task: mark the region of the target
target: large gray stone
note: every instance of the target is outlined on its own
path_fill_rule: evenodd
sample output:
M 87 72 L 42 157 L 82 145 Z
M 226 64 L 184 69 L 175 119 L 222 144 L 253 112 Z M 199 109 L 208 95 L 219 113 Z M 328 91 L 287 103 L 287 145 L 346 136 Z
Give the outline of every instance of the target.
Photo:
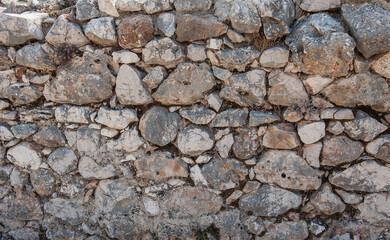
M 231 108 L 224 111 L 218 114 L 210 124 L 211 127 L 239 127 L 244 125 L 247 123 L 248 113 L 249 112 L 247 108 L 239 108 L 235 109 Z
M 76 18 L 81 21 L 84 21 L 92 19 L 100 16 L 100 13 L 97 4 L 97 0 L 78 0 L 76 4 Z
M 387 130 L 387 126 L 379 122 L 375 119 L 371 117 L 367 114 L 361 111 L 359 111 L 356 115 L 355 119 L 344 123 L 345 130 L 344 130 L 348 135 L 350 137 L 355 140 L 361 140 L 365 142 L 367 142 L 371 141 L 378 135 L 383 132 Z
M 165 105 L 190 105 L 200 101 L 204 98 L 204 94 L 208 91 L 212 89 L 216 83 L 212 74 L 209 70 L 195 64 L 189 63 L 183 63 L 178 65 L 174 72 L 170 74 L 168 78 L 164 80 L 157 90 L 153 95 L 153 99 Z
M 61 175 L 67 174 L 68 173 L 77 169 L 78 158 L 77 157 L 74 152 L 70 149 L 65 147 L 62 147 L 57 149 L 50 154 L 48 158 L 48 163 L 51 168 L 57 173 Z
M 230 9 L 230 12 L 229 16 L 233 29 L 240 33 L 255 33 L 259 32 L 261 25 L 262 27 L 260 15 L 257 9 L 254 1 L 238 0 L 234 0 L 232 5 Z
M 171 2 L 173 1 L 167 0 L 147 0 L 143 3 L 143 7 L 146 13 L 149 14 L 153 14 L 158 12 L 167 11 L 172 9 Z
M 114 21 L 114 18 L 110 17 L 103 17 L 99 18 L 90 20 L 85 28 L 85 35 L 93 42 L 99 45 L 106 46 L 116 45 L 117 44 L 117 40 Z
M 235 69 L 240 72 L 244 72 L 247 65 L 251 64 L 252 62 L 260 56 L 260 52 L 256 50 L 247 49 L 243 48 L 237 48 L 239 49 L 227 50 L 221 50 L 216 52 L 215 54 L 217 58 L 217 60 L 216 65 L 222 67 L 231 71 L 235 70 Z
M 374 194 L 369 194 L 364 197 L 364 202 L 358 205 L 357 204 L 357 208 L 360 212 L 357 216 L 358 219 L 362 219 L 372 224 L 387 227 L 390 223 L 390 197 L 389 193 L 372 193 Z
M 157 18 L 156 23 L 156 27 L 165 34 L 165 36 L 169 37 L 173 36 L 176 30 L 176 15 L 171 13 L 161 13 Z
M 3 92 L 2 93 L 3 97 L 8 99 L 16 106 L 29 104 L 34 102 L 38 100 L 42 95 L 42 92 L 38 90 L 38 88 L 32 85 L 24 83 L 14 83 L 4 88 Z
M 292 58 L 294 62 L 300 70 L 307 74 L 314 74 L 325 75 L 335 77 L 346 76 L 352 67 L 354 54 L 355 43 L 353 38 L 348 35 L 342 25 L 337 20 L 325 13 L 316 13 L 300 21 L 295 25 L 291 35 L 286 40 L 286 44 L 289 46 L 292 53 Z
M 210 131 L 207 128 L 203 127 L 191 126 L 187 126 L 179 131 L 177 138 L 177 146 L 180 151 L 185 154 L 192 156 L 197 156 L 208 150 L 212 149 L 214 145 L 214 137 Z
M 17 51 L 16 56 L 16 63 L 20 65 L 40 70 L 47 70 L 52 71 L 56 69 L 55 58 L 54 60 L 55 51 L 46 43 L 44 44 L 40 44 L 28 45 L 24 47 Z
M 28 169 L 35 170 L 39 168 L 41 163 L 43 159 L 42 155 L 38 150 L 37 152 L 37 147 L 35 144 L 27 142 L 22 142 L 10 148 L 7 153 L 7 159 L 12 163 L 22 168 L 26 168 Z
M 166 36 L 165 38 L 161 38 L 155 39 L 147 43 L 142 50 L 142 57 L 146 64 L 155 64 L 164 66 L 168 68 L 172 68 L 176 67 L 178 63 L 182 62 L 185 56 L 180 46 L 176 42 Z
M 363 145 L 360 142 L 351 140 L 351 139 L 345 136 L 335 136 L 331 137 L 324 138 L 323 144 L 322 155 L 322 159 L 321 164 L 327 166 L 335 166 L 346 163 L 351 162 L 359 158 L 362 153 L 363 153 L 364 149 Z
M 381 5 L 372 3 L 366 3 L 362 4 L 343 4 L 342 8 L 342 15 L 357 43 L 357 49 L 367 58 L 379 53 L 385 52 L 390 50 L 390 11 L 384 9 Z

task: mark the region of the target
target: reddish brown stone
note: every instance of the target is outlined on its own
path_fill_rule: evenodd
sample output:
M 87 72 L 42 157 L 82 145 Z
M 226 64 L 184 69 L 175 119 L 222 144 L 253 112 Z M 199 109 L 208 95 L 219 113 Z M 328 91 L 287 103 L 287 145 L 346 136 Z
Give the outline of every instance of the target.
M 228 29 L 227 25 L 226 25 L 221 22 L 210 16 L 198 16 L 187 14 L 177 15 L 177 27 L 176 31 L 177 37 L 177 41 L 183 42 L 188 41 L 192 41 L 212 38 L 213 37 L 218 37 L 226 33 Z
M 122 20 L 118 27 L 119 43 L 120 46 L 126 49 L 132 49 L 130 48 L 140 47 L 144 46 L 146 43 L 154 38 L 154 29 L 153 22 L 151 17 L 146 15 L 134 15 L 136 16 L 127 17 Z

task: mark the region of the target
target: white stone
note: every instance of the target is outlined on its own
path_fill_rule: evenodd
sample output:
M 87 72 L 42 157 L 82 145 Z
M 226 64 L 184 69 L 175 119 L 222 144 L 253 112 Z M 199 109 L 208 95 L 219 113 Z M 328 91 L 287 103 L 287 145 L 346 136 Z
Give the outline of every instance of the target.
M 211 155 L 205 154 L 207 155 L 202 155 L 198 157 L 195 161 L 197 164 L 204 164 L 209 162 L 213 157 L 213 155 Z
M 224 41 L 220 39 L 216 39 L 212 38 L 212 39 L 207 40 L 207 45 L 205 46 L 209 49 L 218 50 L 222 47 L 223 42 Z
M 207 57 L 205 51 L 205 47 L 201 45 L 194 44 L 190 44 L 187 48 L 187 57 L 191 60 L 197 62 L 205 61 L 205 60 Z
M 308 79 L 303 80 L 303 82 L 306 88 L 310 93 L 314 95 L 320 92 L 331 83 L 335 80 L 334 79 L 320 76 L 321 75 L 311 75 L 306 78 Z
M 306 11 L 311 12 L 318 12 L 325 11 L 338 8 L 341 6 L 341 0 L 303 0 L 300 4 L 300 8 Z
M 136 112 L 132 109 L 126 109 L 128 108 L 117 110 L 113 110 L 107 107 L 103 106 L 99 109 L 97 117 L 95 119 L 96 122 L 107 126 L 111 128 L 120 130 L 126 128 L 130 123 L 138 121 L 138 118 Z
M 115 17 L 119 17 L 119 14 L 116 8 L 116 4 L 117 0 L 98 0 L 98 2 L 99 10 L 107 14 Z
M 207 98 L 208 103 L 212 108 L 218 112 L 222 105 L 223 101 L 219 96 L 219 94 L 213 93 L 212 93 L 208 95 Z
M 219 140 L 216 144 L 216 147 L 218 151 L 220 156 L 223 158 L 228 158 L 229 154 L 229 153 L 234 142 L 233 134 L 231 133 L 227 135 L 226 135 Z
M 116 0 L 116 6 L 117 10 L 125 12 L 132 12 L 141 11 L 143 8 L 143 3 L 147 0 Z
M 260 64 L 262 67 L 271 68 L 280 68 L 284 67 L 287 63 L 289 59 L 289 50 L 286 49 L 281 47 L 274 47 L 276 48 L 271 48 L 264 51 L 260 57 Z
M 165 36 L 169 37 L 173 36 L 176 30 L 176 18 L 175 14 L 169 13 L 162 13 L 157 17 L 157 21 L 156 24 L 157 28 L 163 32 Z
M 340 121 L 330 121 L 327 128 L 325 129 L 329 132 L 335 135 L 337 135 L 341 134 L 344 130 L 345 129 L 343 125 Z
M 116 171 L 114 167 L 110 164 L 108 164 L 103 167 L 97 164 L 91 157 L 82 156 L 79 162 L 78 170 L 82 177 L 86 179 L 104 179 L 113 177 L 116 175 Z
M 184 128 L 178 133 L 177 140 L 177 146 L 183 154 L 187 154 L 191 156 L 197 156 L 210 149 L 214 146 L 214 138 L 211 132 L 207 128 L 203 127 L 190 126 Z
M 314 143 L 318 141 L 325 136 L 325 122 L 321 121 L 317 121 L 319 122 L 305 122 L 298 124 L 297 132 L 302 142 L 306 144 L 310 144 Z
M 112 138 L 118 135 L 119 133 L 119 131 L 114 129 L 108 128 L 102 128 L 101 131 L 101 135 L 109 138 Z
M 91 122 L 89 115 L 91 114 L 93 110 L 89 107 L 84 107 L 65 105 L 61 105 L 63 106 L 56 107 L 55 110 L 55 117 L 57 122 L 76 123 L 78 123 L 87 124 Z
M 145 209 L 150 215 L 155 216 L 159 214 L 160 210 L 158 201 L 152 200 L 154 199 L 149 198 L 145 197 L 147 198 L 143 198 L 143 202 Z
M 139 133 L 136 127 L 134 127 L 122 133 L 118 139 L 109 140 L 107 143 L 107 149 L 110 150 L 122 150 L 128 152 L 133 152 L 137 150 L 144 144 L 144 140 L 139 136 Z
M 190 168 L 190 176 L 193 181 L 195 185 L 201 185 L 208 186 L 208 184 L 205 178 L 202 173 L 201 169 L 200 168 L 197 164 Z
M 132 52 L 128 50 L 121 50 L 112 53 L 113 59 L 116 63 L 120 63 L 127 64 L 136 63 L 140 61 L 140 59 L 137 54 Z
M 117 43 L 117 39 L 115 29 L 114 18 L 110 17 L 103 17 L 101 18 L 93 19 L 89 21 L 85 29 L 85 33 L 88 38 L 95 43 L 99 45 L 106 46 L 116 45 Z
M 3 141 L 10 141 L 14 139 L 15 138 L 9 126 L 4 124 L 1 124 L 0 122 L 0 140 Z
M 319 168 L 320 166 L 320 156 L 323 144 L 320 142 L 316 142 L 318 143 L 304 145 L 303 150 L 303 157 L 307 162 L 309 165 L 315 168 Z
M 42 162 L 42 157 L 38 152 L 34 150 L 35 148 L 32 143 L 25 142 L 23 142 L 9 149 L 7 153 L 7 159 L 12 163 L 20 167 L 29 169 L 34 170 L 38 169 L 40 165 Z

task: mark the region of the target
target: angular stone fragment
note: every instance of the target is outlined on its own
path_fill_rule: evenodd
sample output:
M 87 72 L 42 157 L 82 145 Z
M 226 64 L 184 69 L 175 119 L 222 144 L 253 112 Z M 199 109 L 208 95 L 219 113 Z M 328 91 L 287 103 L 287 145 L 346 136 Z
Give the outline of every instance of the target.
M 34 102 L 38 100 L 42 95 L 42 93 L 34 86 L 29 84 L 23 83 L 14 83 L 4 88 L 4 89 L 2 93 L 3 97 L 8 99 L 16 106 L 29 104 Z
M 55 186 L 56 180 L 54 175 L 51 170 L 45 169 L 37 169 L 39 170 L 34 170 L 30 175 L 31 183 L 38 195 L 42 197 L 49 197 L 55 190 Z
M 97 4 L 98 1 L 96 0 L 78 0 L 76 4 L 76 18 L 81 21 L 84 21 L 92 19 L 100 16 L 100 13 Z
M 141 74 L 134 68 L 128 65 L 122 65 L 119 70 L 116 82 L 115 93 L 116 91 L 118 101 L 122 104 L 127 105 L 141 105 L 148 104 L 153 102 L 150 92 L 143 84 Z
M 73 58 L 69 63 L 58 67 L 56 79 L 46 83 L 45 88 L 43 93 L 46 99 L 46 100 L 61 103 L 68 103 L 78 105 L 100 102 L 110 98 L 112 95 L 112 87 L 115 83 L 115 79 L 108 69 L 106 64 L 102 63 L 98 60 L 94 59 L 89 54 L 84 54 L 83 58 L 77 57 Z
M 118 26 L 118 36 L 119 44 L 122 48 L 127 49 L 136 48 L 144 46 L 148 42 L 154 38 L 154 27 L 153 22 L 151 17 L 147 15 L 134 15 L 129 17 L 125 17 Z
M 174 3 L 175 9 L 179 12 L 200 12 L 208 10 L 211 6 L 212 4 L 212 0 L 176 0 Z
M 260 125 L 263 125 L 272 123 L 276 121 L 279 121 L 280 119 L 279 117 L 273 114 L 266 113 L 257 111 L 251 111 L 249 115 L 249 126 L 254 127 L 256 127 Z
M 108 141 L 107 144 L 107 149 L 110 150 L 116 150 L 128 152 L 133 152 L 137 150 L 144 144 L 144 140 L 139 136 L 139 133 L 136 127 L 133 127 L 126 131 L 121 134 L 118 139 L 113 139 Z
M 38 229 L 28 228 L 27 227 L 25 228 L 17 229 L 9 231 L 8 233 L 13 239 L 18 240 L 30 239 L 31 240 L 38 240 L 40 239 L 39 235 L 39 231 Z
M 189 63 L 183 63 L 178 65 L 174 72 L 170 74 L 168 78 L 161 84 L 157 90 L 153 95 L 153 99 L 165 105 L 190 105 L 197 102 L 201 101 L 204 97 L 205 93 L 213 88 L 215 84 L 214 78 L 211 72 L 204 68 L 195 64 Z
M 117 10 L 125 12 L 135 12 L 143 10 L 143 3 L 147 1 L 144 0 L 116 0 L 116 6 Z
M 199 188 L 187 186 L 169 191 L 162 202 L 162 208 L 166 209 L 177 217 L 186 217 L 191 216 L 195 218 L 198 218 L 202 216 L 217 213 L 221 209 L 223 202 L 222 198 L 214 193 L 206 189 Z
M 75 23 L 71 22 L 67 19 L 67 15 L 60 15 L 52 26 L 49 31 L 46 35 L 45 40 L 50 44 L 56 47 L 60 47 L 64 45 L 68 45 L 72 46 L 79 47 L 83 46 L 89 43 L 89 40 L 85 37 L 83 32 L 80 27 Z
M 143 7 L 146 13 L 148 14 L 152 14 L 163 11 L 167 11 L 172 9 L 171 2 L 170 0 L 147 0 L 143 3 Z M 140 2 L 142 2 L 141 0 Z
M 325 108 L 327 109 L 322 109 L 321 112 L 320 118 L 323 119 L 327 119 L 344 120 L 352 120 L 355 118 L 354 115 L 353 111 L 350 109 L 331 108 Z
M 186 164 L 178 157 L 172 157 L 169 152 L 156 152 L 151 155 L 135 161 L 134 164 L 137 173 L 137 177 L 148 180 L 153 180 L 157 182 L 164 182 L 172 178 L 184 178 L 188 177 L 188 170 Z
M 271 224 L 266 227 L 267 231 L 263 237 L 264 239 L 271 240 L 286 239 L 293 240 L 297 240 L 306 239 L 309 235 L 307 228 L 308 228 L 306 222 L 301 220 L 302 221 L 283 221 L 280 223 L 275 223 Z
M 137 54 L 127 50 L 121 50 L 112 53 L 113 59 L 116 63 L 123 63 L 125 64 L 136 63 L 140 61 L 140 59 Z
M 263 52 L 259 59 L 261 66 L 269 68 L 279 68 L 283 67 L 287 64 L 289 57 L 289 50 L 285 49 L 281 47 L 276 47 L 265 50 L 264 52 Z
M 350 204 L 357 204 L 362 202 L 363 200 L 363 196 L 362 198 L 359 194 L 351 192 L 348 192 L 341 189 L 335 189 L 335 190 L 337 193 L 342 199 L 345 203 Z
M 317 121 L 319 122 L 301 122 L 298 124 L 297 131 L 300 138 L 302 142 L 306 144 L 310 144 L 314 143 L 318 141 L 325 136 L 325 128 L 326 124 L 322 121 Z
M 252 193 L 246 195 L 240 199 L 239 204 L 240 209 L 247 212 L 252 212 L 255 216 L 274 217 L 283 214 L 291 209 L 296 208 L 300 206 L 302 202 L 302 197 L 299 193 L 294 193 L 276 186 L 268 185 L 264 185 Z
M 193 44 L 191 44 L 187 46 L 187 57 L 191 60 L 196 62 L 200 62 L 205 61 L 207 57 L 205 51 L 205 47 L 201 45 Z
M 312 168 L 298 155 L 294 151 L 276 150 L 269 150 L 263 154 L 255 167 L 256 178 L 261 182 L 272 184 L 276 184 L 284 188 L 306 191 L 318 189 L 321 185 L 321 179 L 323 172 Z
M 213 17 L 208 15 L 200 16 L 193 15 L 187 14 L 177 14 L 177 27 L 176 29 L 177 41 L 181 42 L 192 41 L 207 39 L 220 36 L 226 33 L 228 29 L 227 25 L 224 24 Z
M 33 45 L 28 45 L 24 47 L 17 51 L 16 56 L 16 63 L 20 65 L 40 70 L 47 70 L 52 71 L 56 69 L 55 58 L 54 60 L 55 51 L 47 44 L 35 44 Z
M 92 20 L 88 22 L 87 26 L 85 28 L 85 35 L 93 42 L 99 45 L 106 46 L 116 45 L 117 41 L 117 39 L 115 29 L 114 18 L 110 17 L 101 17 L 103 18 L 92 19 Z
M 376 119 L 372 118 L 367 114 L 361 111 L 356 114 L 356 118 L 354 120 L 348 121 L 344 123 L 345 130 L 344 130 L 348 135 L 350 137 L 355 140 L 361 140 L 367 142 L 371 141 L 378 135 L 383 132 L 387 130 L 387 126 L 377 121 Z
M 210 124 L 211 127 L 239 127 L 245 125 L 247 122 L 248 112 L 249 112 L 247 108 L 238 108 L 236 109 L 228 109 L 218 114 Z
M 142 79 L 143 83 L 150 89 L 154 89 L 158 87 L 162 81 L 166 78 L 167 74 L 167 72 L 164 67 L 158 66 L 153 68 L 152 68 L 150 72 Z
M 223 158 L 227 158 L 229 157 L 229 153 L 232 146 L 234 142 L 233 133 L 226 135 L 221 138 L 216 144 L 216 147 L 218 151 L 220 156 Z
M 173 36 L 176 30 L 176 15 L 171 13 L 162 13 L 157 17 L 156 26 L 157 28 L 165 34 L 165 36 L 169 37 Z
M 220 97 L 238 104 L 241 106 L 260 106 L 264 103 L 264 99 L 266 94 L 266 80 L 265 71 L 258 69 L 241 74 L 234 75 L 229 79 L 224 82 L 224 86 L 220 93 Z
M 294 27 L 292 34 L 286 39 L 286 44 L 289 46 L 292 53 L 292 58 L 294 62 L 304 73 L 324 75 L 334 77 L 346 76 L 351 68 L 354 55 L 355 41 L 345 31 L 343 27 L 338 21 L 327 14 L 323 13 L 318 13 L 298 22 Z
M 390 198 L 389 193 L 372 193 L 374 194 L 369 194 L 364 197 L 364 202 L 358 205 L 357 204 L 357 208 L 360 212 L 357 218 L 362 219 L 372 224 L 383 226 L 388 226 L 390 223 Z
M 322 142 L 316 142 L 318 143 L 304 145 L 303 150 L 303 157 L 307 162 L 309 165 L 315 168 L 319 168 L 320 166 L 320 157 L 323 145 Z
M 133 109 L 129 109 L 113 110 L 104 106 L 103 106 L 99 109 L 97 117 L 95 119 L 96 122 L 107 126 L 114 129 L 118 129 L 120 130 L 126 128 L 130 123 L 138 121 L 138 118 L 136 113 Z
M 366 151 L 370 154 L 374 156 L 379 159 L 383 160 L 387 162 L 390 162 L 390 136 L 388 135 L 384 135 L 370 142 L 366 145 Z
M 311 195 L 310 200 L 310 204 L 314 206 L 314 208 L 324 214 L 328 215 L 332 215 L 339 212 L 343 212 L 344 211 L 346 206 L 345 205 L 341 199 L 336 194 L 332 192 L 332 188 L 330 184 L 326 183 L 317 191 Z
M 14 198 L 4 198 L 0 203 L 0 219 L 3 221 L 19 221 L 34 220 L 41 221 L 43 216 L 41 206 L 38 198 L 29 195 L 23 192 L 19 192 Z
M 175 139 L 178 131 L 179 117 L 178 113 L 172 113 L 168 112 L 165 108 L 161 107 L 153 107 L 147 111 L 140 119 L 139 128 L 142 136 L 148 141 L 159 146 L 164 146 L 168 144 Z
M 364 149 L 363 145 L 360 142 L 354 141 L 349 138 L 345 136 L 336 136 L 332 137 L 325 138 L 323 142 L 322 159 L 321 164 L 327 166 L 336 166 L 340 164 L 351 162 L 359 158 L 362 153 L 363 153 Z
M 267 39 L 276 39 L 290 33 L 290 26 L 293 22 L 295 18 L 295 6 L 293 0 L 267 0 L 259 2 L 257 7 L 261 15 L 262 20 L 264 28 L 264 33 Z
M 208 183 L 210 183 L 213 187 L 222 191 L 234 188 L 238 186 L 240 181 L 243 181 L 247 177 L 248 171 L 245 165 L 239 161 L 235 159 L 225 158 L 227 159 L 218 158 L 214 158 L 209 162 L 202 167 L 202 171 L 204 176 Z
M 341 6 L 341 1 L 339 0 L 303 0 L 300 4 L 300 8 L 308 12 L 317 12 L 326 11 L 338 8 L 342 7 Z
M 354 165 L 350 167 L 343 171 L 337 171 L 329 176 L 329 180 L 331 184 L 344 189 L 348 191 L 354 191 L 375 192 L 388 191 L 390 188 L 390 181 L 389 176 L 390 172 L 390 168 L 382 165 L 373 160 L 369 160 Z
M 310 93 L 314 95 L 320 92 L 331 83 L 335 80 L 334 79 L 317 75 L 311 75 L 306 78 L 308 79 L 303 80 L 303 82 L 306 88 Z
M 249 240 L 251 236 L 248 234 L 247 230 L 241 220 L 240 216 L 240 212 L 237 208 L 232 210 L 228 210 L 222 211 L 217 215 L 215 226 L 220 230 L 219 232 L 222 240 L 223 239 L 232 239 Z
M 230 11 L 234 2 L 234 0 L 216 0 L 214 4 L 214 15 L 217 16 L 220 21 L 225 21 L 229 19 L 230 15 Z
M 53 125 L 48 125 L 50 126 L 45 126 L 40 128 L 38 132 L 33 136 L 33 140 L 37 143 L 44 146 L 53 148 L 56 147 L 64 146 L 66 144 L 66 140 L 60 129 Z
M 116 8 L 116 4 L 117 0 L 98 0 L 98 2 L 99 10 L 104 13 L 115 17 L 119 17 L 119 14 Z
M 77 157 L 74 152 L 70 149 L 65 147 L 62 147 L 57 149 L 50 154 L 48 158 L 48 163 L 51 168 L 58 174 L 63 175 L 68 173 L 77 169 L 78 158 Z
M 179 112 L 182 117 L 190 121 L 195 124 L 203 125 L 207 124 L 212 120 L 213 120 L 216 115 L 217 114 L 213 111 L 209 109 L 205 108 L 201 105 L 194 105 L 190 108 L 181 108 Z
M 238 0 L 234 0 L 230 10 L 229 16 L 233 29 L 240 33 L 255 33 L 259 32 L 260 28 L 262 25 L 260 15 L 257 9 L 254 1 Z
M 42 23 L 44 19 L 48 17 L 47 13 L 30 12 L 26 12 L 21 14 L 5 13 L 0 13 L 0 44 L 7 46 L 13 46 L 23 44 L 30 40 L 36 39 L 37 40 L 43 40 L 45 36 L 42 30 Z
M 388 27 L 390 23 L 390 11 L 384 9 L 380 4 L 368 3 L 363 4 L 343 4 L 342 8 L 342 15 L 348 26 L 352 35 L 356 39 L 357 45 L 357 49 L 367 58 L 379 53 L 385 52 L 390 50 L 390 28 Z
M 217 59 L 216 65 L 222 67 L 231 71 L 235 70 L 235 69 L 240 72 L 244 72 L 247 65 L 251 64 L 252 62 L 260 56 L 260 52 L 256 50 L 247 49 L 243 48 L 237 48 L 239 49 L 227 50 L 222 50 L 215 52 Z
M 60 122 L 73 123 L 83 124 L 87 124 L 91 122 L 90 116 L 94 110 L 89 107 L 79 106 L 62 105 L 55 108 L 55 115 L 56 121 Z
M 333 103 L 337 105 L 346 107 L 367 106 L 371 107 L 374 111 L 386 112 L 390 110 L 390 90 L 387 82 L 380 76 L 368 73 L 367 73 L 353 75 L 348 78 L 343 78 L 336 81 L 322 91 L 321 93 L 326 97 Z
M 232 147 L 234 153 L 237 158 L 245 160 L 250 158 L 256 155 L 261 144 L 261 142 L 257 133 L 257 129 L 253 128 L 240 128 L 236 130 L 236 134 L 237 133 L 234 137 L 234 143 Z
M 161 38 L 155 39 L 146 44 L 142 51 L 142 57 L 145 63 L 152 65 L 153 64 L 162 65 L 168 68 L 174 68 L 179 63 L 183 61 L 185 55 L 184 55 L 182 50 L 180 46 L 176 42 L 169 38 L 165 37 L 166 38 Z
M 76 225 L 81 224 L 81 223 L 84 219 L 85 211 L 81 203 L 74 201 L 66 199 L 58 198 L 54 198 L 44 204 L 44 209 L 45 213 L 48 213 L 62 220 L 67 222 L 72 225 Z
M 41 153 L 37 151 L 37 148 L 35 144 L 27 142 L 23 142 L 14 146 L 8 150 L 7 155 L 7 159 L 12 163 L 22 168 L 25 168 L 33 170 L 37 170 L 42 162 L 42 158 Z
M 80 127 L 77 131 L 77 149 L 79 153 L 95 153 L 99 150 L 100 144 L 100 135 L 99 131 L 95 129 L 91 129 L 87 127 Z
M 380 75 L 386 78 L 390 78 L 390 52 L 387 53 L 374 61 L 371 66 L 371 69 Z
M 12 127 L 11 129 L 14 136 L 19 139 L 25 139 L 37 132 L 37 128 L 35 125 L 29 124 L 19 124 L 17 125 Z
M 214 146 L 214 138 L 212 134 L 208 129 L 204 127 L 189 126 L 180 130 L 178 134 L 177 141 L 177 147 L 183 154 L 187 154 L 191 156 L 197 156 L 210 149 Z
M 295 75 L 287 74 L 280 70 L 273 70 L 268 77 L 268 83 L 270 87 L 268 90 L 268 99 L 270 103 L 275 105 L 290 106 L 303 106 L 308 103 L 309 99 L 301 80 Z
M 3 141 L 10 141 L 14 139 L 15 138 L 13 134 L 9 125 L 5 123 L 0 123 L 0 140 Z
M 270 125 L 267 129 L 264 135 L 263 140 L 263 144 L 265 147 L 279 149 L 292 149 L 298 147 L 300 144 L 299 138 L 295 130 L 295 126 L 289 123 L 279 123 L 281 124 Z
M 116 175 L 116 171 L 114 167 L 110 164 L 104 165 L 106 166 L 101 166 L 95 162 L 92 158 L 84 156 L 82 157 L 81 157 L 79 162 L 78 169 L 79 172 L 84 179 L 104 179 L 113 177 Z

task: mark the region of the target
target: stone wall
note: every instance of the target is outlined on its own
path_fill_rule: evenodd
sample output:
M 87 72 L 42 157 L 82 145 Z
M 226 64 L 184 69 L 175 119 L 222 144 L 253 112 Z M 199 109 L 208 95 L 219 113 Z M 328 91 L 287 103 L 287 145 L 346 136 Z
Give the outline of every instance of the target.
M 390 121 L 390 14 L 388 1 L 294 0 L 77 0 L 3 0 L 0 5 L 0 239 L 241 239 L 344 239 L 390 239 L 390 137 L 388 129 Z

